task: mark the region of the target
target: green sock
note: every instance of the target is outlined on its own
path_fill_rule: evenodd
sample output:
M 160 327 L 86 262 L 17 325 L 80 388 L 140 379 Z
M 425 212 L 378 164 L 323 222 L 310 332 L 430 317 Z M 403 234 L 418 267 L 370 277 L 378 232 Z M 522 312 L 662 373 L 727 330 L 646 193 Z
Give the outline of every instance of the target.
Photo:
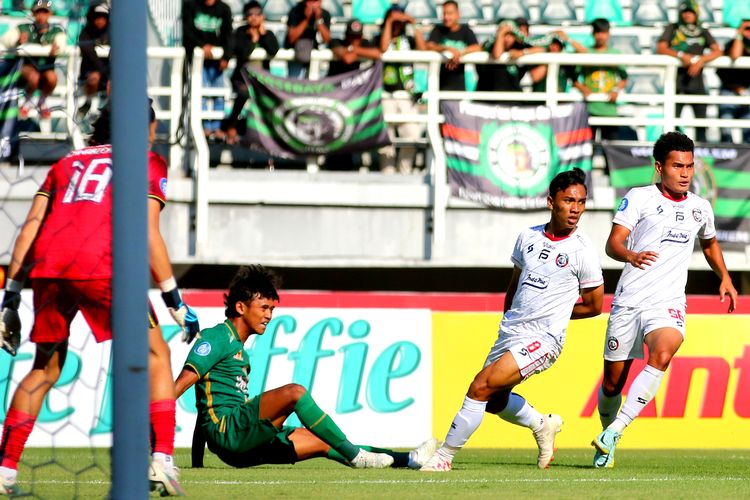
M 344 434 L 330 417 L 319 408 L 307 391 L 299 400 L 295 406 L 294 410 L 297 415 L 306 428 L 344 457 L 349 462 L 355 458 L 360 448 L 349 442 Z

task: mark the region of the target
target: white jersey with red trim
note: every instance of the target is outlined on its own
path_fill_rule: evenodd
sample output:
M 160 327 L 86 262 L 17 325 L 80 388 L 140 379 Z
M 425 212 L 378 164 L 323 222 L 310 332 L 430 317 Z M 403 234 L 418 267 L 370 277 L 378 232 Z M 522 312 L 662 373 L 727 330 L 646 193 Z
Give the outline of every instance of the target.
M 531 335 L 548 334 L 553 336 L 562 344 L 573 308 L 579 297 L 581 289 L 598 287 L 604 282 L 598 253 L 587 236 L 579 228 L 570 236 L 560 239 L 552 239 L 544 230 L 544 224 L 524 230 L 518 237 L 511 259 L 514 265 L 521 269 L 518 286 L 510 308 L 504 315 L 500 325 L 500 335 Z
M 632 188 L 623 199 L 612 222 L 631 230 L 626 247 L 634 252 L 651 251 L 658 253 L 656 261 L 642 270 L 629 264 L 625 265 L 616 289 L 613 304 L 628 307 L 647 305 L 651 307 L 657 304 L 671 302 L 686 303 L 685 290 L 689 264 L 693 253 L 695 237 L 710 239 L 716 236 L 713 211 L 708 201 L 690 192 L 681 200 L 675 200 L 663 194 L 656 185 Z

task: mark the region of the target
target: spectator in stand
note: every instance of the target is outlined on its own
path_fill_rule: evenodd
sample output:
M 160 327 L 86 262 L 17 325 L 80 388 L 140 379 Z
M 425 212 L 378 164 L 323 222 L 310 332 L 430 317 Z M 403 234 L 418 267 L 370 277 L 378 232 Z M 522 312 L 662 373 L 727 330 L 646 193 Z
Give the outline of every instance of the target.
M 183 39 L 188 61 L 192 61 L 192 55 L 195 48 L 201 48 L 204 54 L 203 75 L 203 88 L 223 88 L 223 72 L 226 68 L 227 61 L 223 59 L 214 59 L 212 53 L 213 47 L 221 47 L 225 53 L 228 49 L 232 31 L 232 16 L 230 8 L 221 0 L 184 0 L 182 13 Z M 224 134 L 220 127 L 221 120 L 206 120 L 203 125 L 205 134 L 207 138 L 223 139 Z M 214 111 L 224 112 L 224 100 L 220 97 L 203 99 L 202 110 L 207 111 L 210 107 Z
M 578 53 L 588 51 L 578 42 L 569 38 L 563 31 L 558 31 L 553 33 L 546 49 L 547 53 L 562 53 L 565 48 L 566 43 L 570 43 Z M 532 90 L 535 92 L 546 92 L 547 79 L 548 69 L 548 65 L 538 65 L 529 70 L 532 80 Z M 566 92 L 568 89 L 569 82 L 575 79 L 575 69 L 569 66 L 560 66 L 558 73 L 557 92 Z
M 607 98 L 606 102 L 598 101 L 588 102 L 587 107 L 590 116 L 612 117 L 618 115 L 616 102 L 620 93 L 625 87 L 627 83 L 627 73 L 623 67 L 601 66 L 584 66 L 578 69 L 578 77 L 573 84 L 583 95 L 586 100 L 593 94 L 605 94 Z M 610 22 L 600 17 L 592 22 L 594 42 L 591 52 L 613 54 L 620 53 L 609 46 L 610 34 Z M 618 136 L 618 126 L 591 126 L 594 137 L 596 136 L 596 131 L 600 130 L 600 140 L 616 140 Z M 577 47 L 578 52 L 587 52 L 586 47 Z
M 414 70 L 412 65 L 399 63 L 384 63 L 384 89 L 386 93 L 381 100 L 384 114 L 414 115 L 420 114 L 416 104 Z M 400 6 L 394 5 L 386 12 L 379 35 L 374 40 L 382 53 L 393 51 L 424 50 L 426 46 L 422 31 L 417 29 L 415 19 L 404 12 Z M 416 150 L 413 146 L 402 146 L 397 152 L 395 146 L 392 144 L 379 149 L 381 171 L 388 174 L 395 173 L 397 167 L 400 173 L 412 173 Z M 415 140 L 422 137 L 424 128 L 421 124 L 412 122 L 389 124 L 388 133 L 391 141 L 401 138 L 408 140 Z M 409 98 L 399 98 L 393 94 L 398 91 L 409 93 Z M 407 36 L 406 25 L 414 26 L 414 36 Z
M 353 19 L 347 25 L 344 39 L 332 39 L 329 45 L 333 55 L 333 59 L 329 65 L 328 76 L 334 76 L 359 69 L 360 65 L 360 59 L 379 60 L 381 56 L 380 50 L 373 45 L 370 41 L 364 38 L 363 33 L 363 25 L 359 20 Z
M 96 47 L 110 46 L 109 25 L 110 6 L 106 3 L 101 3 L 90 8 L 87 14 L 87 21 L 79 36 L 78 43 L 81 54 L 80 80 L 83 85 L 83 90 L 85 101 L 78 109 L 79 115 L 86 115 L 91 108 L 92 98 L 99 92 L 105 91 L 109 77 L 109 57 L 99 57 L 96 52 Z
M 446 0 L 443 4 L 443 23 L 435 27 L 430 34 L 426 46 L 427 50 L 450 54 L 450 58 L 442 67 L 440 73 L 440 90 L 465 91 L 465 79 L 464 64 L 460 63 L 460 59 L 464 54 L 480 51 L 481 47 L 473 31 L 466 25 L 460 23 L 460 14 L 457 2 L 453 0 Z
M 287 21 L 287 34 L 284 47 L 294 49 L 295 59 L 288 64 L 288 74 L 290 78 L 302 79 L 307 78 L 308 74 L 311 51 L 318 48 L 318 37 L 319 33 L 323 43 L 329 43 L 331 39 L 330 31 L 331 15 L 327 10 L 323 9 L 321 0 L 301 0 L 290 10 Z
M 545 51 L 544 47 L 532 47 L 526 43 L 529 33 L 529 25 L 527 20 L 521 17 L 514 20 L 500 20 L 495 36 L 485 42 L 482 49 L 490 54 L 491 59 L 497 60 L 507 53 L 512 63 L 506 64 L 480 64 L 476 66 L 478 75 L 476 91 L 522 92 L 521 81 L 529 68 L 515 63 L 518 58 L 527 54 Z M 490 104 L 515 105 L 525 104 L 521 101 L 486 101 Z
M 750 96 L 750 69 L 730 68 L 719 68 L 717 74 L 721 80 L 720 94 L 726 96 Z M 740 24 L 736 37 L 727 43 L 724 54 L 730 57 L 733 61 L 740 57 L 750 57 L 750 20 L 746 19 Z M 719 117 L 723 119 L 750 119 L 750 105 L 742 104 L 720 104 L 719 109 Z M 721 128 L 721 141 L 731 143 L 733 140 L 730 128 Z M 744 144 L 750 144 L 750 128 L 744 128 L 742 135 Z
M 705 64 L 719 57 L 722 53 L 718 44 L 708 30 L 697 24 L 699 11 L 697 3 L 692 0 L 684 0 L 679 3 L 678 13 L 679 18 L 677 23 L 669 25 L 658 40 L 656 50 L 657 54 L 671 55 L 681 60 L 685 67 L 678 69 L 676 86 L 677 94 L 698 95 L 703 95 L 707 94 L 702 71 Z M 707 112 L 707 104 L 691 104 L 695 118 L 706 118 Z M 697 142 L 706 142 L 706 127 L 696 127 L 695 137 Z M 685 104 L 677 104 L 676 114 L 679 117 Z M 710 50 L 708 54 L 704 54 L 706 50 Z
M 225 66 L 232 57 L 236 57 L 236 67 L 230 78 L 232 88 L 236 95 L 234 103 L 230 114 L 226 121 L 226 143 L 231 144 L 236 144 L 239 138 L 237 128 L 238 119 L 249 97 L 248 83 L 242 71 L 250 65 L 249 56 L 257 46 L 266 50 L 268 58 L 261 63 L 264 69 L 269 70 L 270 64 L 269 59 L 274 57 L 279 49 L 279 44 L 274 34 L 266 28 L 263 10 L 258 1 L 253 0 L 244 5 L 243 12 L 246 22 L 235 30 L 231 39 L 229 47 L 222 59 Z
M 41 119 L 47 119 L 51 116 L 46 104 L 46 99 L 54 90 L 57 84 L 57 76 L 55 72 L 55 56 L 67 48 L 67 37 L 62 27 L 56 24 L 50 24 L 49 19 L 52 13 L 52 0 L 36 0 L 31 9 L 34 22 L 21 24 L 8 30 L 2 38 L 2 45 L 7 49 L 11 49 L 28 44 L 36 44 L 45 47 L 49 47 L 49 55 L 44 57 L 25 57 L 21 73 L 21 80 L 25 86 L 26 100 L 19 110 L 21 118 L 27 117 L 32 105 L 32 96 L 38 89 L 40 93 L 37 105 Z

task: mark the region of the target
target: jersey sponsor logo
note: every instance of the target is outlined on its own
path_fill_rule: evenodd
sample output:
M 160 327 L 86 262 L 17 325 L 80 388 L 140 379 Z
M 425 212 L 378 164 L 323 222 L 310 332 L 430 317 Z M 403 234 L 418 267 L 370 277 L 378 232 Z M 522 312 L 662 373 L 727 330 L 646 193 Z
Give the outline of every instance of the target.
M 167 178 L 162 178 L 159 183 L 162 194 L 166 196 L 167 188 Z
M 629 202 L 627 198 L 623 198 L 621 201 L 619 206 L 617 210 L 620 211 L 624 211 L 628 206 Z
M 611 351 L 616 351 L 619 347 L 619 341 L 614 337 L 610 336 L 607 340 L 607 348 Z
M 696 208 L 692 210 L 692 215 L 695 221 L 699 223 L 703 221 L 703 216 L 701 210 L 697 208 Z
M 558 267 L 563 268 L 567 266 L 569 262 L 569 258 L 567 254 L 563 253 L 560 253 L 556 258 L 555 262 Z
M 522 286 L 528 286 L 536 289 L 543 290 L 548 287 L 550 282 L 550 278 L 548 277 L 532 273 L 529 273 L 523 281 Z
M 661 243 L 686 244 L 690 242 L 692 238 L 690 232 L 683 230 L 675 228 L 665 228 L 662 236 Z
M 203 342 L 195 347 L 195 353 L 200 356 L 206 356 L 210 353 L 212 348 L 210 343 L 206 342 Z

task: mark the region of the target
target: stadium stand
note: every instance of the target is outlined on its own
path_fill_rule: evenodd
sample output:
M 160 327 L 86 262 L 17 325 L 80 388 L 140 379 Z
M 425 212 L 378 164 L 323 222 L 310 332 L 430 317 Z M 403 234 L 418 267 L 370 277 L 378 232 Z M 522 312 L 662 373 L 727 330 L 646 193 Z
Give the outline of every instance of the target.
M 623 9 L 620 0 L 586 0 L 584 7 L 584 22 L 589 23 L 595 19 L 600 18 L 608 19 L 613 26 L 620 26 L 626 24 L 623 15 Z
M 750 2 L 739 0 L 732 1 L 728 0 L 724 0 L 723 11 L 723 23 L 733 28 L 737 28 L 744 19 L 750 19 Z
M 422 21 L 434 22 L 438 20 L 438 14 L 436 5 L 432 2 L 428 0 L 407 0 L 405 7 L 405 12 L 413 17 Z
M 579 22 L 578 21 L 576 11 L 573 5 L 566 0 L 544 0 L 544 2 L 540 8 L 540 21 L 545 24 L 554 25 L 565 25 Z
M 495 12 L 495 19 L 512 19 L 520 17 L 523 17 L 528 20 L 532 20 L 528 7 L 520 0 L 504 0 L 499 3 Z
M 667 24 L 669 21 L 668 13 L 661 0 L 633 0 L 632 11 L 632 16 L 633 24 L 644 26 L 659 26 Z
M 386 12 L 392 3 L 390 0 L 352 0 L 352 17 L 357 19 L 366 24 L 379 24 L 383 19 Z

